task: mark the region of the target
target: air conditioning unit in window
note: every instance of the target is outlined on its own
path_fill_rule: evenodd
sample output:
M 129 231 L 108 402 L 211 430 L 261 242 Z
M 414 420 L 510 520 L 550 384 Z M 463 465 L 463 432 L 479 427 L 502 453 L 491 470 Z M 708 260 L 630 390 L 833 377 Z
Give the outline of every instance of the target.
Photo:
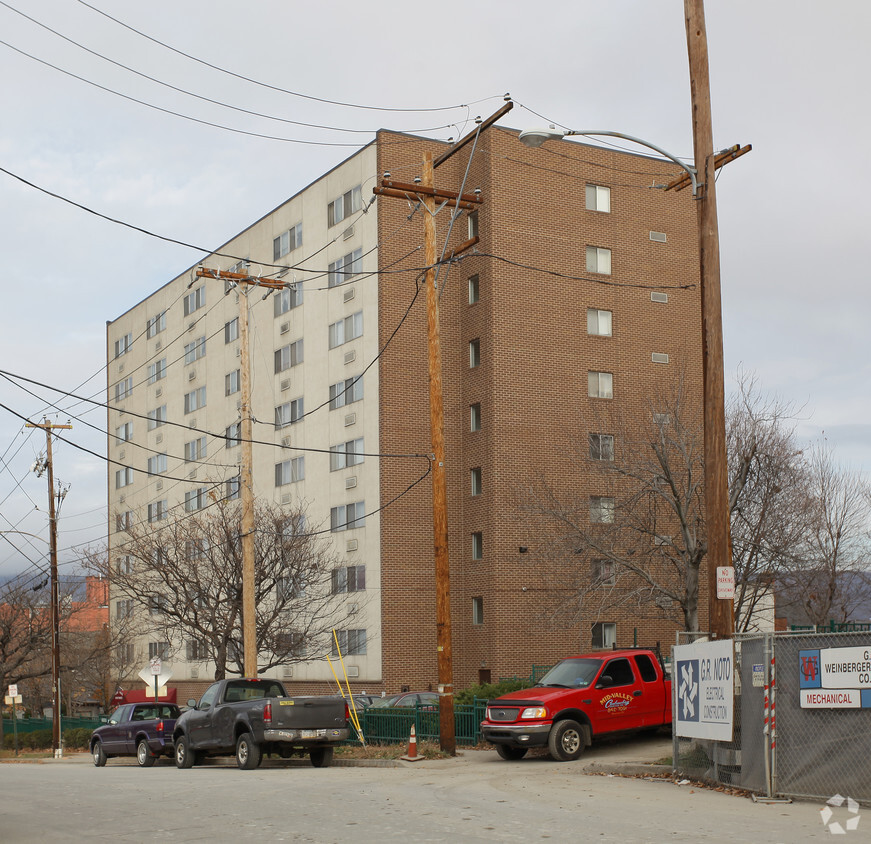
M 651 358 L 652 362 L 656 363 L 667 364 L 669 361 L 669 355 L 664 353 L 652 353 Z
M 343 297 L 344 302 L 349 302 L 355 298 L 355 289 L 356 288 L 352 287 L 345 290 Z
M 118 365 L 118 372 L 121 373 L 125 372 L 124 371 L 124 365 L 123 363 Z
M 345 415 L 344 419 L 344 423 L 345 427 L 354 425 L 356 422 L 356 413 L 350 413 Z
M 190 665 L 190 675 L 191 679 L 199 679 L 199 667 L 195 665 Z
M 241 349 L 240 347 L 236 347 L 236 355 L 237 357 L 241 357 Z
M 189 423 L 189 428 L 194 430 L 197 426 L 196 422 L 196 418 L 192 418 Z
M 197 475 L 197 471 L 196 469 L 192 469 L 188 474 L 188 478 L 193 479 L 195 479 Z
M 667 234 L 663 232 L 649 231 L 649 240 L 656 242 L 663 243 L 667 242 Z
M 282 446 L 287 447 L 291 446 L 291 438 L 290 436 L 286 436 L 281 439 Z
M 119 503 L 122 503 L 122 505 L 125 501 L 126 497 L 125 495 L 121 495 L 119 498 Z
M 351 614 L 356 614 L 358 611 L 359 607 L 357 603 L 352 603 L 348 605 L 348 613 Z
M 359 667 L 355 666 L 346 666 L 347 673 L 348 678 L 355 678 L 359 677 Z
M 162 443 L 163 439 L 163 434 L 158 434 L 156 437 L 156 443 L 158 444 Z
M 162 388 L 157 388 L 155 393 L 155 397 L 158 398 L 162 396 Z
M 163 482 L 164 481 L 160 480 L 156 482 L 156 490 L 160 492 L 163 488 Z
M 159 340 L 155 342 L 155 351 L 159 351 L 162 347 L 162 342 Z
M 280 334 L 285 334 L 289 332 L 289 322 L 285 322 L 280 325 Z
M 352 539 L 347 541 L 346 546 L 346 551 L 351 552 L 358 550 L 358 539 Z
M 345 479 L 345 489 L 351 489 L 357 487 L 357 476 L 352 476 Z
M 354 236 L 355 232 L 355 228 L 353 225 L 344 230 L 343 235 L 343 240 L 347 240 Z
M 281 381 L 280 386 L 281 391 L 286 391 L 290 389 L 291 384 L 290 379 L 285 379 Z
M 192 370 L 189 371 L 188 375 L 188 379 L 189 381 L 193 381 L 195 379 L 196 375 L 196 371 L 192 369 Z
M 352 350 L 345 353 L 344 358 L 344 363 L 347 365 L 354 362 L 356 359 L 356 350 Z
M 196 321 L 189 323 L 187 331 L 192 331 L 195 329 L 196 325 Z
M 284 506 L 291 503 L 291 494 L 289 493 L 284 493 L 281 497 L 281 502 Z
M 119 454 L 118 457 L 119 460 L 124 460 L 126 456 L 126 452 L 122 450 Z
M 293 668 L 290 666 L 284 666 L 282 670 L 282 676 L 285 678 L 293 678 Z
M 651 302 L 664 303 L 668 303 L 668 295 L 667 293 L 652 291 L 650 295 Z

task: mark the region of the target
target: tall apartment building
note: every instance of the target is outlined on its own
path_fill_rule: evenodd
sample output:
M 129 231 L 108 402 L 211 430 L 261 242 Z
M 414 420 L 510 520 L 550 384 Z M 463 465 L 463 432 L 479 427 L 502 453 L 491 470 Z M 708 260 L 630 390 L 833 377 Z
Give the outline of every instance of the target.
M 583 617 L 559 628 L 547 620 L 548 591 L 519 502 L 525 487 L 539 477 L 582 495 L 597 496 L 596 476 L 570 446 L 600 428 L 603 407 L 628 417 L 646 411 L 651 393 L 681 371 L 689 390 L 701 390 L 701 324 L 695 211 L 691 196 L 657 190 L 677 169 L 663 160 L 576 143 L 533 150 L 521 146 L 514 131 L 495 127 L 483 132 L 470 162 L 471 144 L 435 170 L 437 188 L 481 192 L 481 207 L 451 222 L 448 207 L 436 216 L 439 246 L 447 254 L 474 234 L 478 245 L 439 270 L 455 687 L 530 671 L 530 667 L 596 645 L 669 642 L 675 629 L 669 622 L 640 624 L 627 610 L 607 619 Z M 423 211 L 412 201 L 372 196 L 384 173 L 401 182 L 413 182 L 425 152 L 442 153 L 444 143 L 382 131 L 375 140 L 227 242 L 202 264 L 224 270 L 246 265 L 251 273 L 281 273 L 289 288 L 268 298 L 250 296 L 255 495 L 285 506 L 304 501 L 309 525 L 333 526 L 327 535 L 343 567 L 335 601 L 359 601 L 359 611 L 343 636 L 350 676 L 365 689 L 434 688 L 437 672 L 432 491 L 426 469 L 430 447 L 426 318 L 422 282 Z M 123 559 L 125 519 L 143 521 L 209 505 L 202 479 L 235 479 L 239 449 L 222 436 L 239 422 L 237 303 L 219 281 L 193 280 L 190 268 L 107 325 L 110 459 L 110 554 Z M 277 672 L 298 689 L 326 689 L 333 672 L 321 656 Z M 187 659 L 183 642 L 172 642 L 168 652 L 176 681 L 207 681 L 213 674 L 208 660 Z M 111 616 L 146 610 L 128 604 L 118 607 L 112 595 Z M 215 468 L 184 463 L 192 448 Z M 137 647 L 144 665 L 149 652 L 147 631 Z M 331 462 L 331 448 L 348 456 Z

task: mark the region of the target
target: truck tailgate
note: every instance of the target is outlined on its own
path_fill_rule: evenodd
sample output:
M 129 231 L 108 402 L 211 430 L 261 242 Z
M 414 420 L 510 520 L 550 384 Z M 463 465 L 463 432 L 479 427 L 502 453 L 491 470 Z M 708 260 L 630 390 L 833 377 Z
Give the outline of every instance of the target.
M 293 697 L 272 700 L 272 718 L 271 727 L 279 729 L 294 729 L 333 728 L 344 727 L 346 720 L 346 708 L 344 700 L 340 699 L 319 697 Z

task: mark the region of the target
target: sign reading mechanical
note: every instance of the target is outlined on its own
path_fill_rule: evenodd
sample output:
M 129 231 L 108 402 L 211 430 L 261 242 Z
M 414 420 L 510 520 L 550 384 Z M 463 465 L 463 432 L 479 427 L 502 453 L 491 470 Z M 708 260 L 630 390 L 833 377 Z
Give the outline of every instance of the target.
M 680 736 L 711 739 L 721 741 L 731 741 L 733 732 L 734 662 L 733 642 L 728 640 L 678 646 L 674 647 L 674 671 L 671 682 L 677 687 L 675 720 L 675 733 Z
M 871 646 L 800 650 L 799 657 L 800 703 L 802 708 L 871 708 Z

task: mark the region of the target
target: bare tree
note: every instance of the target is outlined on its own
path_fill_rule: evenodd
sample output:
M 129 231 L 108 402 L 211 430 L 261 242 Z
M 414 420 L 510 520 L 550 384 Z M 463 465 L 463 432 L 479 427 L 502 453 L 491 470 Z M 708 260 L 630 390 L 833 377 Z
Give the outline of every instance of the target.
M 595 620 L 608 608 L 627 607 L 638 617 L 664 617 L 683 625 L 686 630 L 698 630 L 699 568 L 707 550 L 703 517 L 703 441 L 700 415 L 680 378 L 670 393 L 655 398 L 642 419 L 610 421 L 613 440 L 594 434 L 581 444 L 579 465 L 590 489 L 589 478 L 600 495 L 586 496 L 556 488 L 542 479 L 523 493 L 522 507 L 537 527 L 536 552 L 548 569 L 556 610 Z
M 867 486 L 860 475 L 837 464 L 830 448 L 824 441 L 813 447 L 806 462 L 808 503 L 808 524 L 800 554 L 793 568 L 781 575 L 782 595 L 786 601 L 797 607 L 811 624 L 822 625 L 829 621 L 842 622 L 850 620 L 854 611 L 871 599 L 871 579 L 869 569 L 869 502 Z
M 114 567 L 104 551 L 89 554 L 89 567 L 110 576 L 114 600 L 130 601 L 125 608 L 126 618 L 133 618 L 139 630 L 157 636 L 172 651 L 188 659 L 214 661 L 216 679 L 243 672 L 242 621 L 242 563 L 239 509 L 237 503 L 220 500 L 203 512 L 174 521 L 156 530 L 131 527 L 122 553 L 131 560 L 130 566 Z M 258 500 L 255 505 L 255 585 L 257 646 L 261 672 L 277 666 L 305 660 L 314 642 L 328 649 L 327 633 L 348 617 L 348 607 L 332 595 L 331 574 L 338 564 L 325 541 L 305 529 L 305 514 Z
M 781 575 L 796 567 L 804 546 L 809 522 L 809 497 L 805 455 L 798 445 L 795 433 L 796 410 L 793 405 L 760 394 L 754 377 L 742 371 L 738 375 L 738 385 L 727 406 L 726 420 L 732 555 L 736 579 L 735 628 L 738 632 L 754 628 L 761 611 L 773 608 L 774 587 Z

